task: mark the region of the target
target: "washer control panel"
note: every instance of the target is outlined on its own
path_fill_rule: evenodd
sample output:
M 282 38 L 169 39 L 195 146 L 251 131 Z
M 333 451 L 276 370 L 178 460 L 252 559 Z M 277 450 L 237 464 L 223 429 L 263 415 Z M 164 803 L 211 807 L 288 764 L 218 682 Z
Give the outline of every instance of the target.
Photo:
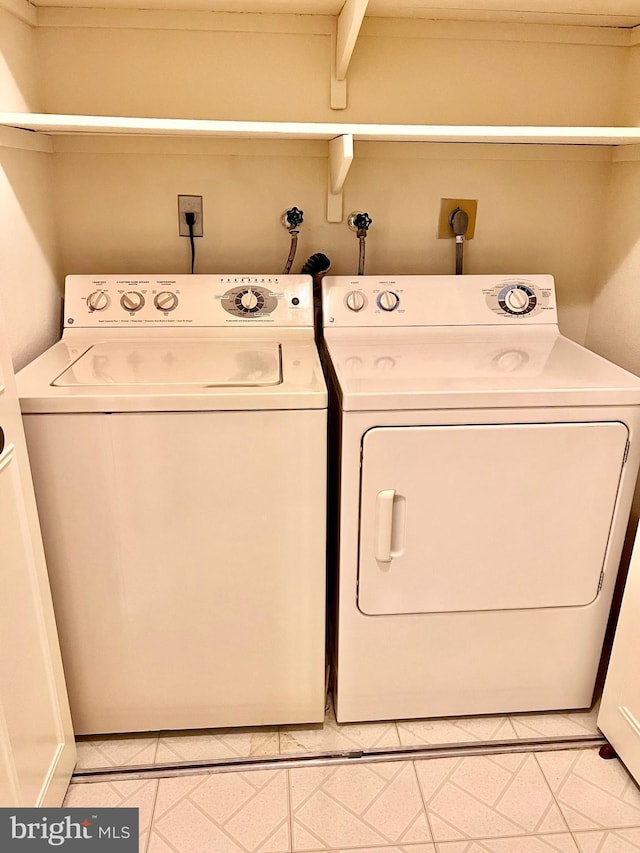
M 363 276 L 359 277 L 329 276 L 322 281 L 324 327 L 370 327 L 462 325 L 557 324 L 554 281 L 551 275 L 517 276 L 483 275 L 446 276 L 427 276 L 410 275 L 391 277 Z
M 126 327 L 157 327 L 186 326 L 215 327 L 240 325 L 313 326 L 313 293 L 311 276 L 302 275 L 237 275 L 130 276 L 67 276 L 65 284 L 65 328 Z

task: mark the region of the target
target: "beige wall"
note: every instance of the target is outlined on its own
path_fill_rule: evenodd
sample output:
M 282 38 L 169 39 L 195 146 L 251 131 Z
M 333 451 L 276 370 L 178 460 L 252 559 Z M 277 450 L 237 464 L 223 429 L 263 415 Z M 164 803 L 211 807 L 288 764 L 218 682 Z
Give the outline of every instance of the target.
M 621 123 L 636 126 L 640 126 L 640 44 L 630 47 L 626 52 L 625 69 L 623 87 L 623 107 L 621 113 Z
M 53 194 L 51 163 L 51 155 L 41 152 L 20 150 L 3 145 L 0 136 L 0 209 L 3 223 L 0 232 L 0 253 L 2 273 L 0 277 L 0 295 L 15 369 L 22 367 L 59 337 L 61 292 L 59 287 L 58 246 L 54 225 L 52 200 Z
M 4 111 L 37 111 L 42 109 L 40 86 L 40 67 L 35 36 L 32 28 L 4 9 L 0 8 L 0 109 Z
M 60 140 L 55 158 L 55 193 L 63 267 L 66 273 L 188 272 L 189 241 L 177 235 L 177 193 L 192 193 L 204 196 L 204 238 L 197 240 L 198 272 L 280 272 L 288 254 L 289 238 L 279 219 L 284 210 L 294 204 L 305 211 L 295 271 L 311 253 L 322 251 L 332 259 L 334 273 L 353 273 L 357 265 L 357 240 L 345 223 L 331 224 L 325 220 L 327 149 L 324 142 L 267 142 L 175 140 Z M 466 272 L 554 273 L 557 279 L 563 331 L 580 341 L 584 338 L 601 231 L 603 201 L 610 169 L 607 151 L 536 147 L 419 145 L 362 143 L 356 146 L 356 155 L 345 189 L 345 213 L 364 208 L 373 218 L 367 249 L 367 273 L 453 273 L 454 241 L 436 239 L 440 197 L 478 198 L 479 208 L 476 238 L 466 246 Z M 109 153 L 116 145 L 129 153 Z
M 640 204 L 640 162 L 613 163 L 611 179 L 607 190 L 606 215 L 603 225 L 603 251 L 596 290 L 591 309 L 586 340 L 588 345 L 601 354 L 640 375 Z
M 0 233 L 0 299 L 4 312 L 14 366 L 17 370 L 54 342 L 59 333 L 60 297 L 57 238 L 54 223 L 51 154 L 39 149 L 42 145 L 25 133 L 4 129 L 0 134 L 0 211 L 2 222 Z M 41 108 L 39 93 L 39 67 L 34 34 L 31 27 L 0 9 L 0 109 L 10 111 L 36 110 Z
M 314 28 L 306 16 L 256 16 L 269 19 L 256 25 L 254 16 L 222 16 L 220 26 L 229 27 L 246 18 L 247 30 L 262 28 L 263 32 L 197 30 L 207 19 L 185 12 L 174 28 L 151 29 L 152 24 L 167 26 L 166 16 L 135 12 L 91 18 L 92 26 L 60 26 L 69 20 L 67 16 L 47 17 L 38 31 L 47 112 L 230 119 L 489 124 L 615 124 L 620 107 L 620 82 L 625 70 L 626 49 L 602 45 L 543 43 L 544 36 L 560 38 L 556 27 L 536 28 L 537 41 L 526 41 L 528 29 L 481 24 L 439 25 L 423 21 L 365 21 L 349 72 L 348 109 L 337 113 L 329 107 L 330 52 L 329 19 L 320 18 Z

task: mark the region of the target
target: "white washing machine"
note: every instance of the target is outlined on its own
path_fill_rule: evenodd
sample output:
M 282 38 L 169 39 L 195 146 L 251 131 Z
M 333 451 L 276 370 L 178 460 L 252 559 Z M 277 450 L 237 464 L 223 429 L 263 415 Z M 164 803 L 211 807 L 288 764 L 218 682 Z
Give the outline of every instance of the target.
M 324 346 L 336 423 L 332 425 L 338 494 L 336 708 L 339 722 L 577 708 L 590 706 L 640 457 L 640 380 L 559 334 L 553 277 L 539 276 L 478 276 L 334 277 L 323 280 Z
M 312 284 L 309 276 L 68 276 L 63 338 L 17 376 L 76 734 L 312 722 L 323 720 L 325 673 L 325 530 L 326 390 L 314 341 Z

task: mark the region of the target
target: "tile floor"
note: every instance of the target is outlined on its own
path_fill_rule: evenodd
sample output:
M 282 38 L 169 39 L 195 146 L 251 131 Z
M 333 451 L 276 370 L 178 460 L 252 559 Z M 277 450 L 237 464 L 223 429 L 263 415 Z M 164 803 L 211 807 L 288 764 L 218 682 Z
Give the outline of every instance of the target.
M 586 750 L 500 755 L 207 774 L 140 781 L 102 782 L 71 785 L 66 802 L 69 806 L 133 805 L 140 808 L 141 853 L 272 853 L 324 851 L 358 853 L 628 853 L 640 851 L 640 793 L 619 762 L 603 762 L 594 749 Z M 331 704 L 323 725 L 231 729 L 79 739 L 78 766 L 83 769 L 242 757 L 284 755 L 405 746 L 599 734 L 596 724 L 597 708 L 580 712 L 472 717 L 338 725 Z
M 222 729 L 137 736 L 114 736 L 99 738 L 82 738 L 78 740 L 78 768 L 87 769 L 185 761 L 210 760 L 350 750 L 443 744 L 543 737 L 568 737 L 578 735 L 599 735 L 596 722 L 598 707 L 587 711 L 560 713 L 528 714 L 419 720 L 376 723 L 338 724 L 330 704 L 323 725 L 267 727 L 252 729 Z
M 638 853 L 640 849 L 640 791 L 618 760 L 603 761 L 594 748 L 540 753 L 523 753 L 269 770 L 239 771 L 141 781 L 103 782 L 70 786 L 66 806 L 136 806 L 140 807 L 141 853 L 309 853 L 316 850 L 349 853 L 595 853 Z M 234 748 L 247 749 L 242 740 Z

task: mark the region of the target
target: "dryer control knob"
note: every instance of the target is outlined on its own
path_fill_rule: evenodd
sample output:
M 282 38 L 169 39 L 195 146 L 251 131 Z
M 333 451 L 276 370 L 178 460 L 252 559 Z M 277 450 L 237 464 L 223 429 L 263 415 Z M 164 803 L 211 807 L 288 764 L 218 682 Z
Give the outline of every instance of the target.
M 514 288 L 506 294 L 505 300 L 509 308 L 513 311 L 517 313 L 524 311 L 524 309 L 528 307 L 529 301 L 529 294 L 521 288 Z
M 90 311 L 101 311 L 106 309 L 110 303 L 110 297 L 103 291 L 95 291 L 88 296 L 87 301 L 87 305 Z
M 392 291 L 384 291 L 379 294 L 377 301 L 379 307 L 383 310 L 389 312 L 397 309 L 400 300 L 398 295 Z
M 130 312 L 135 312 L 139 310 L 144 306 L 145 302 L 144 295 L 136 291 L 132 291 L 123 294 L 120 301 L 123 308 Z
M 354 312 L 360 312 L 366 305 L 367 301 L 363 292 L 354 290 L 349 292 L 348 292 L 345 298 L 345 302 L 348 309 Z
M 178 304 L 178 297 L 174 292 L 164 291 L 157 294 L 154 298 L 154 302 L 155 306 L 158 310 L 167 312 L 175 309 Z

